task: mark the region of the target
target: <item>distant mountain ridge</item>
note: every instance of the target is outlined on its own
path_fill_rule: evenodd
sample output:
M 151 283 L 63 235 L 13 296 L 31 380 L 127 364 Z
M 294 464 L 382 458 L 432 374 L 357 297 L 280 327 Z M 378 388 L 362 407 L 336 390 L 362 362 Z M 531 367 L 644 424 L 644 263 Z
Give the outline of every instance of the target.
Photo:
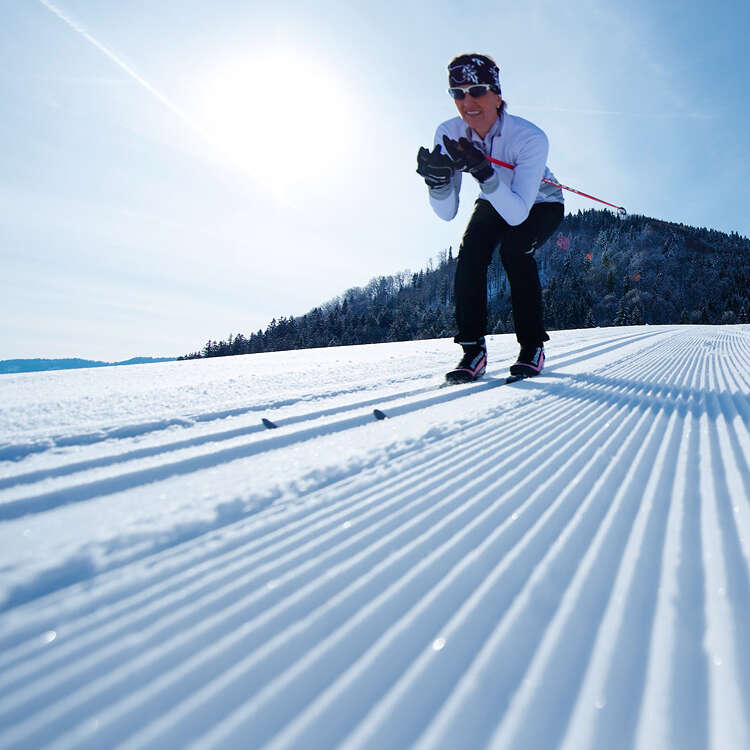
M 0 360 L 0 374 L 25 373 L 31 372 L 102 367 L 141 364 L 172 361 L 176 358 L 135 357 L 124 361 L 112 362 L 72 358 L 45 359 L 41 358 L 31 359 L 18 359 Z

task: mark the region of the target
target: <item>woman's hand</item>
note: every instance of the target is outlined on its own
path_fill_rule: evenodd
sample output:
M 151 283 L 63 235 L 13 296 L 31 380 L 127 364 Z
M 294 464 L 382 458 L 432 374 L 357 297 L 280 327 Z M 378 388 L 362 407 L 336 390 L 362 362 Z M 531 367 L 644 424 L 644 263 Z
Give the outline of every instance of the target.
M 448 185 L 456 169 L 459 168 L 449 156 L 443 153 L 437 144 L 431 153 L 426 147 L 420 147 L 417 157 L 418 166 L 416 171 L 423 177 L 429 188 L 439 188 Z
M 479 182 L 483 183 L 494 176 L 494 170 L 483 152 L 467 139 L 463 137 L 456 141 L 447 136 L 443 136 L 444 146 L 457 168 L 471 173 Z

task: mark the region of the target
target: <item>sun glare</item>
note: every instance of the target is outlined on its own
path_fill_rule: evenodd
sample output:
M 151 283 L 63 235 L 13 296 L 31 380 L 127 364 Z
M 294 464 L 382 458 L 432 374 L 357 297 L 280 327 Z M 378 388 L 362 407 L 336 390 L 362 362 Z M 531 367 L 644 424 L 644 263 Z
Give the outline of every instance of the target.
M 217 149 L 232 165 L 271 187 L 278 194 L 283 194 L 289 186 L 320 178 L 322 156 L 329 165 L 352 148 L 351 132 L 356 127 L 354 109 L 343 90 L 344 84 L 328 71 L 306 58 L 275 54 L 224 66 L 206 80 L 202 101 L 202 120 L 204 131 Z

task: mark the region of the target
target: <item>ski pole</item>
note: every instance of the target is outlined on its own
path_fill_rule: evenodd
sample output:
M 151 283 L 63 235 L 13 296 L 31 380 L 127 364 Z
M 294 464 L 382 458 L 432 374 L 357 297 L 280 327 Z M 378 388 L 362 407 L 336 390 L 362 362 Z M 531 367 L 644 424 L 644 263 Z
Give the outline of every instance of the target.
M 553 181 L 546 178 L 542 178 L 542 182 L 569 191 L 586 198 L 602 203 L 611 207 L 615 208 L 620 216 L 625 216 L 627 213 L 625 208 L 608 202 L 594 196 L 585 193 L 574 188 L 569 187 Z M 492 163 L 512 170 L 515 168 L 514 165 L 486 156 L 487 159 Z

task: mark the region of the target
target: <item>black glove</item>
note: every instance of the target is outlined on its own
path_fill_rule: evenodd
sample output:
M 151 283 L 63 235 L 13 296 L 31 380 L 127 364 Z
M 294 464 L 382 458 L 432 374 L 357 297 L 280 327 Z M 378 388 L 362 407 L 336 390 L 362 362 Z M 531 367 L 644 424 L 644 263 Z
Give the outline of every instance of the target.
M 429 188 L 442 187 L 448 185 L 454 173 L 456 166 L 451 158 L 442 152 L 437 144 L 431 153 L 427 148 L 421 146 L 418 152 L 417 159 L 418 165 L 416 170 L 424 179 Z
M 481 184 L 494 175 L 494 170 L 482 151 L 466 138 L 462 137 L 457 141 L 443 135 L 443 142 L 446 150 L 459 169 L 470 172 Z

